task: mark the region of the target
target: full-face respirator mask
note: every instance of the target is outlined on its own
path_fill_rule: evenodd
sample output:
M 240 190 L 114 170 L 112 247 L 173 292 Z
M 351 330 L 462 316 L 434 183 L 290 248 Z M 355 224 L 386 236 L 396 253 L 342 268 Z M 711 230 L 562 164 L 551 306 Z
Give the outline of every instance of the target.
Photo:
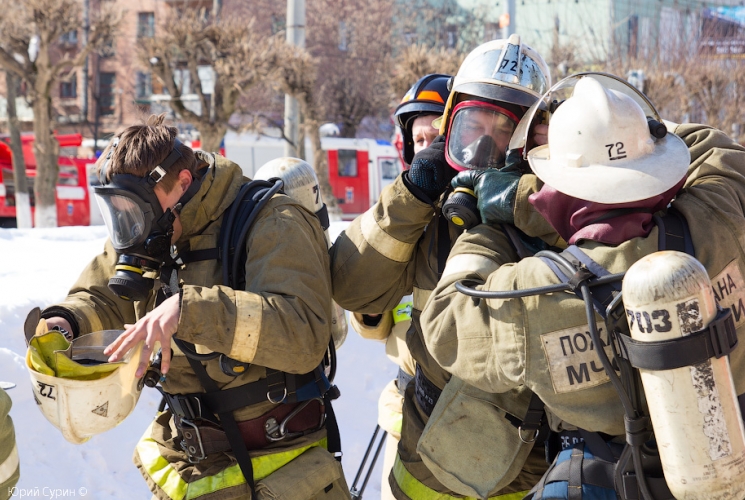
M 138 301 L 146 299 L 163 264 L 171 260 L 171 240 L 173 233 L 173 223 L 182 206 L 193 196 L 200 184 L 195 181 L 174 207 L 163 211 L 154 190 L 155 186 L 164 178 L 168 169 L 182 156 L 179 150 L 182 144 L 177 138 L 167 158 L 142 178 L 131 174 L 115 174 L 107 179 L 113 153 L 119 141 L 117 136 L 99 173 L 100 185 L 93 188 L 113 246 L 117 253 L 116 274 L 109 279 L 108 288 L 123 299 Z

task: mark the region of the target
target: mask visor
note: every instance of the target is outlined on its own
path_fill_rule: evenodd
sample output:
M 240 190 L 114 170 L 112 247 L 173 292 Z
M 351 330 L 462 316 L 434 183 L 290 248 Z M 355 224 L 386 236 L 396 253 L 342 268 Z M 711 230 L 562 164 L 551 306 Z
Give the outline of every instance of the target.
M 96 199 L 100 209 L 111 240 L 114 247 L 117 251 L 121 251 L 144 242 L 146 237 L 146 220 L 144 212 L 138 203 L 131 198 L 118 193 L 102 193 L 96 192 Z
M 446 151 L 446 158 L 451 167 L 459 171 L 471 169 L 501 168 L 504 164 L 507 147 L 518 121 L 518 117 L 508 110 L 495 105 L 482 102 L 466 102 L 456 105 L 447 138 Z

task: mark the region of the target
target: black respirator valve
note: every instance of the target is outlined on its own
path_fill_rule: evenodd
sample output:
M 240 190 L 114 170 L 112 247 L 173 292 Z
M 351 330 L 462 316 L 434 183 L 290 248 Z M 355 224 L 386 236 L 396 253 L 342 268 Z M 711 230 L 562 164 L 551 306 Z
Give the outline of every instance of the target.
M 153 267 L 153 262 L 135 255 L 121 254 L 115 267 L 116 272 L 114 276 L 110 278 L 108 285 L 109 289 L 121 298 L 127 300 L 140 301 L 145 300 L 152 289 L 154 285 L 154 279 L 144 277 L 145 269 Z
M 242 374 L 246 372 L 250 365 L 249 363 L 239 361 L 229 357 L 222 353 L 219 357 L 219 361 L 220 367 L 223 373 L 229 376 L 237 376 Z
M 442 211 L 445 217 L 452 223 L 460 228 L 469 229 L 480 223 L 480 216 L 477 205 L 477 199 L 473 190 L 461 187 L 457 187 L 444 203 L 442 207 Z

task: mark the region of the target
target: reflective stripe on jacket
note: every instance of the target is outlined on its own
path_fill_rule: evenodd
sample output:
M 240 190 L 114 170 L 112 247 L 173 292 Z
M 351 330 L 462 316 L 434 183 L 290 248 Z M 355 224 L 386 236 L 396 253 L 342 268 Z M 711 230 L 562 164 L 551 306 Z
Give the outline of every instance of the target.
M 141 471 L 148 481 L 155 485 L 173 500 L 187 500 L 199 498 L 209 498 L 204 495 L 215 494 L 227 489 L 246 485 L 246 480 L 238 464 L 231 465 L 216 473 L 201 478 L 191 482 L 186 482 L 181 476 L 173 464 L 161 455 L 159 442 L 152 438 L 153 423 L 138 443 L 135 451 Z M 327 448 L 327 438 L 322 438 L 305 446 L 251 458 L 254 476 L 254 481 L 258 482 L 292 461 L 310 448 L 319 447 Z
M 412 475 L 407 470 L 397 454 L 392 471 L 393 477 L 400 490 L 409 498 L 413 500 L 479 500 L 475 497 L 471 497 L 453 496 L 446 493 L 441 493 L 429 488 L 420 482 Z M 529 491 L 525 491 L 510 493 L 489 497 L 488 500 L 521 500 Z

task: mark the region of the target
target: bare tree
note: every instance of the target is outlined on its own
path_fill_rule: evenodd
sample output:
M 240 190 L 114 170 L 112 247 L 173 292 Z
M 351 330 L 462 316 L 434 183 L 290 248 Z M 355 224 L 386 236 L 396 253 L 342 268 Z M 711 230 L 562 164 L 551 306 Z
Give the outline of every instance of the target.
M 650 47 L 645 51 L 657 54 L 654 59 L 643 57 L 628 57 L 623 61 L 617 61 L 610 71 L 620 75 L 627 75 L 629 70 L 642 70 L 645 78 L 643 90 L 664 118 L 677 122 L 700 122 L 717 128 L 739 139 L 741 125 L 745 119 L 745 63 L 737 54 L 727 54 L 730 49 L 745 46 L 745 29 L 729 27 L 726 33 L 718 33 L 717 26 L 708 26 L 703 22 L 698 32 L 686 37 L 679 33 L 661 32 L 657 47 Z
M 501 31 L 496 25 L 485 21 L 495 11 L 495 2 L 487 0 L 471 0 L 468 7 L 461 6 L 464 2 L 456 0 L 442 0 L 438 2 L 426 2 L 425 9 L 420 2 L 396 2 L 394 19 L 395 45 L 397 50 L 416 44 L 437 48 L 441 47 L 467 52 L 487 40 L 498 38 Z
M 311 140 L 313 161 L 313 167 L 318 178 L 323 198 L 327 205 L 330 214 L 339 214 L 338 206 L 329 181 L 327 157 L 325 152 L 322 148 L 320 132 L 321 116 L 315 96 L 318 62 L 304 49 L 296 46 L 286 45 L 284 57 L 282 59 L 281 70 L 276 81 L 276 85 L 279 91 L 293 96 L 298 102 L 300 113 L 303 118 L 304 132 Z
M 81 10 L 78 0 L 25 0 L 5 3 L 3 16 L 0 16 L 0 66 L 18 76 L 26 82 L 27 98 L 32 106 L 34 117 L 34 149 L 37 165 L 37 173 L 34 185 L 35 201 L 35 227 L 53 227 L 57 226 L 55 188 L 58 175 L 58 156 L 59 146 L 54 137 L 55 119 L 52 106 L 52 90 L 61 75 L 83 65 L 86 55 L 113 37 L 121 20 L 121 14 L 107 7 L 102 8 L 90 24 L 90 33 L 87 46 L 80 47 L 74 55 L 60 50 L 58 41 L 63 34 L 76 30 L 81 24 Z
M 170 95 L 169 104 L 176 114 L 199 130 L 203 149 L 209 151 L 217 151 L 224 136 L 230 127 L 231 116 L 241 109 L 239 97 L 248 89 L 276 76 L 279 66 L 284 41 L 279 35 L 268 36 L 255 29 L 255 21 L 235 16 L 217 18 L 203 9 L 189 9 L 176 10 L 161 24 L 156 36 L 145 41 L 139 53 L 142 65 L 151 65 L 154 74 L 160 79 Z M 190 91 L 197 95 L 199 105 L 196 109 L 186 105 L 182 97 Z M 212 89 L 205 89 L 204 85 L 208 79 L 212 81 Z
M 357 129 L 364 118 L 370 116 L 387 116 L 389 104 L 389 84 L 391 72 L 392 37 L 391 24 L 393 9 L 393 0 L 382 0 L 374 2 L 353 2 L 338 0 L 319 0 L 310 4 L 307 13 L 308 30 L 306 44 L 308 51 L 318 59 L 319 68 L 317 93 L 314 98 L 323 112 L 325 120 L 340 124 L 342 137 L 355 137 Z
M 16 223 L 18 228 L 32 228 L 30 199 L 24 158 L 20 133 L 20 126 L 16 109 L 16 100 L 20 79 L 16 74 L 6 70 L 7 107 L 8 123 L 10 138 L 10 146 L 12 157 L 15 197 Z
M 399 101 L 413 84 L 424 75 L 436 73 L 455 75 L 465 57 L 464 54 L 453 49 L 428 47 L 422 44 L 408 46 L 395 58 L 393 75 L 391 82 L 391 91 L 395 102 Z

